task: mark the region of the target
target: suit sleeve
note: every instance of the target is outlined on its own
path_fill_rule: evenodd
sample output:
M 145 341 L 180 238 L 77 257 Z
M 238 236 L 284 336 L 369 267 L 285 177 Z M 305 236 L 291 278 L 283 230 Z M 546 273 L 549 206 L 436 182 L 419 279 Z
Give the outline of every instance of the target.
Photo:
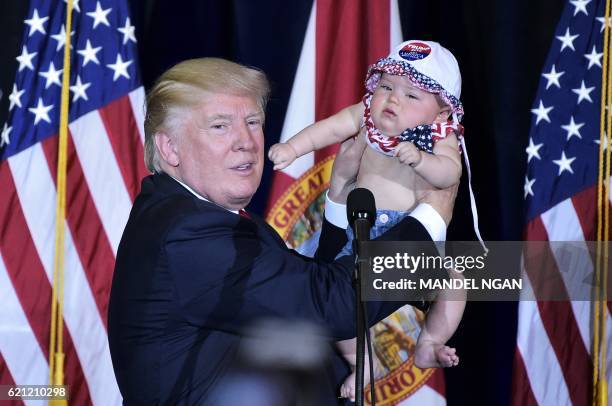
M 314 258 L 320 261 L 328 263 L 332 262 L 336 256 L 344 246 L 347 241 L 346 231 L 343 229 L 334 225 L 326 219 L 324 219 L 321 230 L 318 247 L 316 252 Z
M 340 251 L 347 241 L 345 230 L 338 227 L 325 219 L 323 223 L 318 249 L 315 254 L 316 259 L 326 262 L 331 262 Z M 387 241 L 432 241 L 430 235 L 422 224 L 417 220 L 410 216 L 406 216 L 397 224 L 374 240 Z M 436 245 L 432 243 L 432 249 Z
M 432 242 L 427 251 L 427 255 L 437 255 L 437 249 L 429 234 L 423 225 L 413 217 L 407 216 L 397 224 L 374 240 L 387 241 L 417 241 Z M 323 223 L 318 249 L 315 254 L 315 258 L 323 262 L 330 263 L 336 256 L 347 242 L 347 238 L 345 230 L 332 224 L 326 218 Z M 416 307 L 421 310 L 425 311 L 429 309 L 431 302 L 424 300 L 416 302 L 410 302 L 409 304 Z M 441 271 L 440 275 L 433 275 L 438 278 L 446 278 L 446 273 Z
M 323 326 L 334 338 L 341 339 L 353 337 L 355 330 L 355 297 L 351 278 L 353 258 L 347 257 L 328 264 L 305 258 L 290 251 L 271 236 L 261 235 L 261 230 L 244 218 L 232 223 L 231 216 L 214 216 L 198 215 L 183 218 L 169 232 L 165 246 L 165 257 L 173 279 L 181 314 L 192 324 L 231 332 L 239 332 L 250 322 L 261 317 L 271 317 L 308 320 Z M 369 305 L 369 313 L 374 320 L 382 319 L 399 307 L 402 303 L 390 302 L 381 302 Z

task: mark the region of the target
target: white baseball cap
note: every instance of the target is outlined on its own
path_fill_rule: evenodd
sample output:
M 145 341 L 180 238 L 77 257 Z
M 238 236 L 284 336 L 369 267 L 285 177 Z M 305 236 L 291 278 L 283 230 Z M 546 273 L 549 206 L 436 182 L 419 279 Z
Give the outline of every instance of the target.
M 388 57 L 379 60 L 369 68 L 366 80 L 366 87 L 369 91 L 374 92 L 382 73 L 404 76 L 408 76 L 411 82 L 423 90 L 438 94 L 452 108 L 452 112 L 461 118 L 463 114 L 463 107 L 460 101 L 461 87 L 461 76 L 457 60 L 450 51 L 436 42 L 431 41 L 411 40 L 402 43 L 395 47 Z

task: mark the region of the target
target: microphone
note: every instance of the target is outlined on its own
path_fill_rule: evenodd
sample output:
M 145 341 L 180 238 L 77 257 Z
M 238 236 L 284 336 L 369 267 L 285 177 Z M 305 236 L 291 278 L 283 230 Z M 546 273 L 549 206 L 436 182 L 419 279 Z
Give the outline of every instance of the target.
M 354 188 L 349 194 L 347 200 L 347 216 L 349 223 L 353 230 L 355 235 L 355 240 L 364 241 L 368 241 L 370 228 L 375 224 L 376 209 L 374 196 L 370 190 L 363 188 Z

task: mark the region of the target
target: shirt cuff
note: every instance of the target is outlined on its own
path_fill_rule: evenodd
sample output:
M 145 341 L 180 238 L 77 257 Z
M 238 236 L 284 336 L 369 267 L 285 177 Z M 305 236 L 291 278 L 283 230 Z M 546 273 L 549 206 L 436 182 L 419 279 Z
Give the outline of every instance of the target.
M 344 229 L 348 228 L 348 223 L 346 211 L 346 205 L 334 202 L 329 198 L 326 192 L 325 213 L 325 218 L 332 224 L 337 227 Z
M 446 241 L 446 224 L 438 212 L 430 205 L 426 203 L 421 203 L 408 215 L 419 221 L 426 229 L 434 242 L 439 241 Z

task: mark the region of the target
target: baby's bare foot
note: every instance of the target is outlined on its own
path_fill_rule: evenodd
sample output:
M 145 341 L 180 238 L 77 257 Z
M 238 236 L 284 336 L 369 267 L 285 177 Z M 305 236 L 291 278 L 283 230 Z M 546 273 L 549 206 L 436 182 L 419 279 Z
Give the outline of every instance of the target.
M 441 345 L 434 350 L 436 360 L 441 367 L 450 367 L 458 365 L 459 361 L 459 357 L 456 354 L 456 349 L 449 347 L 445 345 Z
M 340 393 L 341 397 L 350 399 L 350 400 L 354 402 L 355 400 L 355 373 L 352 373 L 352 374 L 348 376 L 342 385 L 340 389 Z
M 458 365 L 459 361 L 459 358 L 456 354 L 456 350 L 443 344 L 427 343 L 428 344 L 417 345 L 416 351 L 414 357 L 415 365 L 420 368 L 452 367 Z

